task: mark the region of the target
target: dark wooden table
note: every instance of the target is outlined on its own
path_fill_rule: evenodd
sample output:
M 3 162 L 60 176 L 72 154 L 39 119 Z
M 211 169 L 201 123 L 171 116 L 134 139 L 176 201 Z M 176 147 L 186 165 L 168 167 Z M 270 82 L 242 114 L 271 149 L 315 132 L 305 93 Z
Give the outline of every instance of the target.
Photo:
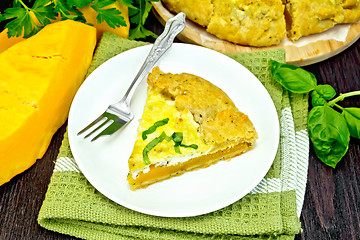
M 360 239 L 360 141 L 352 138 L 346 155 L 334 170 L 322 163 L 315 155 L 311 147 L 309 163 L 308 178 L 305 199 L 301 217 L 303 232 L 296 236 L 296 240 L 302 239 L 311 240 L 333 239 L 356 240 Z M 0 187 L 0 239 L 54 239 L 58 240 L 75 238 L 43 229 L 37 223 L 37 216 L 47 189 L 53 169 L 55 160 L 65 131 L 65 123 L 54 136 L 50 145 L 44 157 L 36 162 L 30 169 L 15 177 L 9 182 Z M 360 41 L 357 42 L 341 53 L 325 61 L 305 67 L 305 69 L 315 74 L 320 84 L 331 84 L 338 92 L 344 92 L 360 90 Z M 146 27 L 160 34 L 163 28 L 151 13 Z M 360 107 L 360 96 L 344 100 L 341 104 L 343 106 L 355 106 Z

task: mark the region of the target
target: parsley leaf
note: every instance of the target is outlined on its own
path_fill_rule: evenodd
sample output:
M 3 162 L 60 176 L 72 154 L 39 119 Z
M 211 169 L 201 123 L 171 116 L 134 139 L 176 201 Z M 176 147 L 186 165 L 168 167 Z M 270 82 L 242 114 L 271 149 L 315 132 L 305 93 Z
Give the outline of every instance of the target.
M 14 19 L 6 24 L 5 28 L 8 28 L 8 37 L 17 36 L 17 37 L 22 35 L 26 38 L 31 36 L 38 32 L 44 25 L 49 24 L 51 19 L 55 19 L 55 15 L 53 11 L 51 11 L 51 4 L 45 7 L 45 3 L 49 2 L 46 0 L 36 0 L 32 8 L 25 5 L 22 0 L 18 0 L 14 3 L 15 7 L 6 9 L 4 13 L 5 20 Z M 31 11 L 33 13 L 41 25 L 39 26 L 36 24 L 31 15 Z
M 34 4 L 31 10 L 34 14 L 41 25 L 46 25 L 51 23 L 50 19 L 51 20 L 55 20 L 56 18 L 55 14 L 53 10 L 53 4 L 46 5 L 50 2 L 47 0 L 37 0 Z
M 157 35 L 152 32 L 148 30 L 144 27 L 145 23 L 145 22 L 152 7 L 151 1 L 149 0 L 135 0 L 134 4 L 136 8 L 130 8 L 129 10 L 130 22 L 136 25 L 136 27 L 130 29 L 129 38 L 130 39 L 147 38 L 145 37 L 150 36 L 157 39 Z M 152 2 L 155 2 L 159 0 L 156 0 Z
M 5 18 L 0 12 L 0 22 L 5 20 Z
M 77 8 L 81 8 L 80 9 L 92 3 L 94 1 L 92 0 L 67 0 L 67 5 L 69 6 L 73 6 Z
M 60 14 L 62 20 L 68 19 L 75 20 L 83 22 L 85 22 L 85 20 L 81 12 L 79 11 L 74 7 L 70 7 L 67 3 L 62 0 L 53 0 L 53 4 L 54 6 L 53 11 L 59 14 Z
M 135 9 L 137 8 L 132 5 L 133 4 L 132 0 L 116 0 L 119 4 L 123 5 L 129 8 Z
M 118 9 L 114 8 L 105 8 L 116 1 L 114 0 L 96 0 L 91 6 L 98 14 L 96 18 L 97 18 L 97 22 L 100 23 L 104 21 L 112 28 L 123 26 L 126 26 L 126 22 L 121 13 Z
M 0 22 L 7 20 L 9 20 L 5 26 L 8 30 L 8 37 L 21 36 L 27 38 L 33 35 L 42 29 L 46 25 L 50 24 L 52 19 L 54 21 L 59 14 L 62 20 L 69 19 L 86 23 L 86 20 L 79 9 L 88 6 L 92 8 L 98 13 L 97 18 L 98 24 L 104 21 L 112 28 L 126 26 L 126 22 L 120 11 L 114 7 L 110 7 L 111 4 L 118 3 L 128 7 L 129 11 L 129 19 L 132 25 L 130 28 L 130 39 L 146 38 L 148 35 L 155 38 L 158 36 L 145 28 L 145 22 L 152 7 L 151 2 L 160 0 L 28 0 L 26 5 L 23 0 L 13 0 L 13 5 L 0 14 Z
M 13 7 L 15 8 L 6 9 L 4 15 L 4 16 L 6 20 L 10 19 L 14 19 L 13 20 L 7 23 L 5 27 L 6 28 L 8 28 L 8 37 L 16 36 L 17 37 L 21 36 L 24 31 L 24 37 L 28 37 L 33 33 L 35 28 L 36 28 L 36 24 L 35 23 L 30 15 L 29 10 L 25 9 L 21 7 Z

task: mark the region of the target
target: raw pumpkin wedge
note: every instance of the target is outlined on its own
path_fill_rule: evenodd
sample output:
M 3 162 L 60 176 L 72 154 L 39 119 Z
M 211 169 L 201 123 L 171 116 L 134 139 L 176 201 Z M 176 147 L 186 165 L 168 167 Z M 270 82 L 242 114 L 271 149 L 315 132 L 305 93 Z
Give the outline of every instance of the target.
M 27 169 L 35 163 L 36 159 L 41 158 L 47 149 L 53 135 L 66 121 L 72 100 L 79 87 L 82 83 L 92 60 L 93 53 L 96 43 L 96 29 L 88 25 L 70 20 L 66 20 L 48 25 L 35 35 L 12 46 L 0 54 L 0 149 L 0 185 L 8 182 L 11 178 Z
M 105 32 L 111 32 L 119 36 L 125 38 L 129 38 L 130 21 L 129 23 L 128 7 L 125 6 L 117 2 L 116 2 L 106 7 L 109 8 L 115 8 L 121 12 L 122 17 L 124 17 L 127 26 L 122 26 L 114 28 L 109 27 L 106 22 L 97 23 L 97 12 L 90 7 L 84 7 L 78 11 L 82 12 L 88 24 L 92 25 L 96 28 L 97 32 L 97 40 L 99 41 L 104 31 Z M 7 33 L 7 28 L 0 33 L 0 53 L 2 52 L 11 46 L 25 39 L 22 37 L 14 37 L 8 38 Z M 36 25 L 40 25 L 34 14 L 31 14 Z M 58 21 L 62 18 L 58 17 L 54 22 Z
M 8 38 L 7 31 L 7 29 L 4 29 L 0 34 L 0 53 L 4 51 L 15 44 L 24 40 L 24 38 L 22 37 L 14 37 Z

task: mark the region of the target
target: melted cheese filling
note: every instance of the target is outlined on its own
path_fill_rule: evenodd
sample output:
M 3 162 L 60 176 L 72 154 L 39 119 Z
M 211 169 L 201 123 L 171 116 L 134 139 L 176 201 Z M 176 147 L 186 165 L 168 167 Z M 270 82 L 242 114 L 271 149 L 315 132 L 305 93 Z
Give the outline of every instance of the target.
M 136 178 L 140 172 L 146 173 L 150 170 L 150 166 L 158 167 L 161 166 L 171 166 L 188 161 L 190 159 L 206 154 L 211 150 L 211 146 L 205 144 L 198 131 L 199 125 L 194 121 L 193 116 L 187 108 L 180 112 L 176 108 L 173 100 L 167 98 L 161 94 L 150 89 L 147 102 L 145 108 L 148 109 L 144 113 L 139 126 L 137 138 L 129 162 L 130 171 L 132 178 Z M 163 141 L 150 150 L 148 154 L 151 163 L 150 165 L 146 165 L 143 160 L 143 151 L 147 144 L 155 138 L 159 136 L 163 132 L 165 132 L 167 136 L 171 136 L 174 132 L 183 132 L 183 139 L 182 144 L 188 145 L 195 144 L 199 147 L 196 150 L 192 148 L 180 147 L 181 154 L 175 152 L 173 141 Z M 166 125 L 158 127 L 155 132 L 149 134 L 145 140 L 142 139 L 142 132 L 150 128 L 156 122 L 166 118 L 170 118 Z

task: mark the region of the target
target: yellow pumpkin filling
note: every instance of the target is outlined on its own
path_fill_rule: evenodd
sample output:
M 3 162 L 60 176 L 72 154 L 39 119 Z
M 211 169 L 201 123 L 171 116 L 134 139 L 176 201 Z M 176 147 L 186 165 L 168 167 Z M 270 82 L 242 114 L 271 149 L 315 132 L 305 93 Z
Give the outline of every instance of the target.
M 239 111 L 229 97 L 220 89 L 206 80 L 194 75 L 185 73 L 179 74 L 163 73 L 157 66 L 148 76 L 148 94 L 142 118 L 138 128 L 137 136 L 132 153 L 129 159 L 129 169 L 128 180 L 132 190 L 146 187 L 151 184 L 195 169 L 207 167 L 223 159 L 229 159 L 245 152 L 252 147 L 257 137 L 256 130 L 247 116 Z

